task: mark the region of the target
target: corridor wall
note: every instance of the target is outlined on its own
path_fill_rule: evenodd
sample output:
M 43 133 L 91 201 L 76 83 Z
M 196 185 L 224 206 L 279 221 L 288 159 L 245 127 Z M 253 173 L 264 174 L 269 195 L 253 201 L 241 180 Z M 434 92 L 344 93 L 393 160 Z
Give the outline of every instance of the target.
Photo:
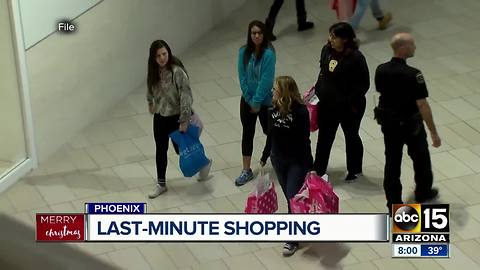
M 70 35 L 55 33 L 27 50 L 26 54 L 37 148 L 39 160 L 45 160 L 62 145 L 127 94 L 145 83 L 146 75 L 146 65 L 149 45 L 155 39 L 161 38 L 169 41 L 176 54 L 180 54 L 214 26 L 243 4 L 246 0 L 140 0 L 136 1 L 124 0 L 104 0 L 74 20 L 78 30 Z

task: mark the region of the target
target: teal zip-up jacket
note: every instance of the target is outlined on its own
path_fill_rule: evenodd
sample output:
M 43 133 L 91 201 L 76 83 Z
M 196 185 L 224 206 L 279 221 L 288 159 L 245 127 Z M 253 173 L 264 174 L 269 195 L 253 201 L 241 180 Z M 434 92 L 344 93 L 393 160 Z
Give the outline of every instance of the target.
M 246 69 L 243 60 L 246 47 L 244 46 L 239 49 L 238 67 L 238 71 L 240 86 L 242 91 L 242 95 L 246 102 L 255 110 L 259 110 L 261 105 L 268 106 L 272 106 L 272 91 L 275 75 L 275 68 L 276 58 L 274 50 L 270 47 L 266 49 L 260 60 L 256 62 L 255 54 L 253 53 L 247 64 Z

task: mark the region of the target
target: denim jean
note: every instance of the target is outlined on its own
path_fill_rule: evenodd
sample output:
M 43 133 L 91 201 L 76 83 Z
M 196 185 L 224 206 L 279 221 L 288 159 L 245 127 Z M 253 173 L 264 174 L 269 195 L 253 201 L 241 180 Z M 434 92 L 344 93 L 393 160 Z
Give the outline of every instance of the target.
M 308 164 L 303 160 L 296 160 L 286 157 L 280 157 L 272 154 L 271 159 L 272 165 L 275 171 L 279 183 L 287 201 L 288 209 L 288 213 L 291 213 L 290 200 L 292 198 L 297 194 L 303 185 L 305 178 L 309 168 Z
M 376 19 L 383 18 L 384 14 L 380 7 L 379 0 L 357 0 L 354 14 L 352 16 L 350 19 L 350 23 L 354 29 L 357 29 L 369 5 L 372 11 L 373 15 Z

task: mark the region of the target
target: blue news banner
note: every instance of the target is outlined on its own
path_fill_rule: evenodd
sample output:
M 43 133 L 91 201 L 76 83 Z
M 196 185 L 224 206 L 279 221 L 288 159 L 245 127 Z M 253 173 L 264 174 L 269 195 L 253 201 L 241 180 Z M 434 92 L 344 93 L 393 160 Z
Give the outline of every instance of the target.
M 87 214 L 142 214 L 146 213 L 146 203 L 85 203 L 85 209 Z
M 435 257 L 439 258 L 442 257 L 444 258 L 449 257 L 449 244 L 393 244 L 393 257 Z
M 174 242 L 273 242 L 293 241 L 364 242 L 389 242 L 390 228 L 388 215 L 371 213 L 365 214 L 324 214 L 320 215 L 312 214 L 276 214 L 266 215 L 260 214 L 250 215 L 241 213 L 235 214 L 188 214 L 184 213 L 172 214 L 152 214 L 146 213 L 146 203 L 87 203 L 85 207 L 86 241 L 151 241 Z
M 444 244 L 436 245 L 430 244 L 432 245 L 422 245 L 421 248 L 421 256 L 424 257 L 448 257 L 449 251 L 449 246 L 448 244 Z

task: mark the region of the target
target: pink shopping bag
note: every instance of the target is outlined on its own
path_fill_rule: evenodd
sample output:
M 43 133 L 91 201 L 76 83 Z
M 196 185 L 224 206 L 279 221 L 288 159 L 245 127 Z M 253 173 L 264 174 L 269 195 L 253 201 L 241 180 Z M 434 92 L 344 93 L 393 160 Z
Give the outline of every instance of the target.
M 315 93 L 315 87 L 311 87 L 311 89 L 305 92 L 303 96 L 303 98 L 309 112 L 310 124 L 310 131 L 313 132 L 317 130 L 318 130 L 318 126 L 317 109 L 318 98 Z
M 304 184 L 298 193 L 294 197 L 290 199 L 290 204 L 293 213 L 338 213 L 339 209 L 339 198 L 335 193 L 332 186 L 328 181 L 328 176 L 326 175 L 321 177 L 313 173 L 307 173 Z
M 244 212 L 250 214 L 270 214 L 274 213 L 278 210 L 278 206 L 277 195 L 274 186 L 274 182 L 269 178 L 269 174 L 264 174 L 262 170 L 257 177 L 255 187 L 253 191 L 249 195 L 247 199 Z

